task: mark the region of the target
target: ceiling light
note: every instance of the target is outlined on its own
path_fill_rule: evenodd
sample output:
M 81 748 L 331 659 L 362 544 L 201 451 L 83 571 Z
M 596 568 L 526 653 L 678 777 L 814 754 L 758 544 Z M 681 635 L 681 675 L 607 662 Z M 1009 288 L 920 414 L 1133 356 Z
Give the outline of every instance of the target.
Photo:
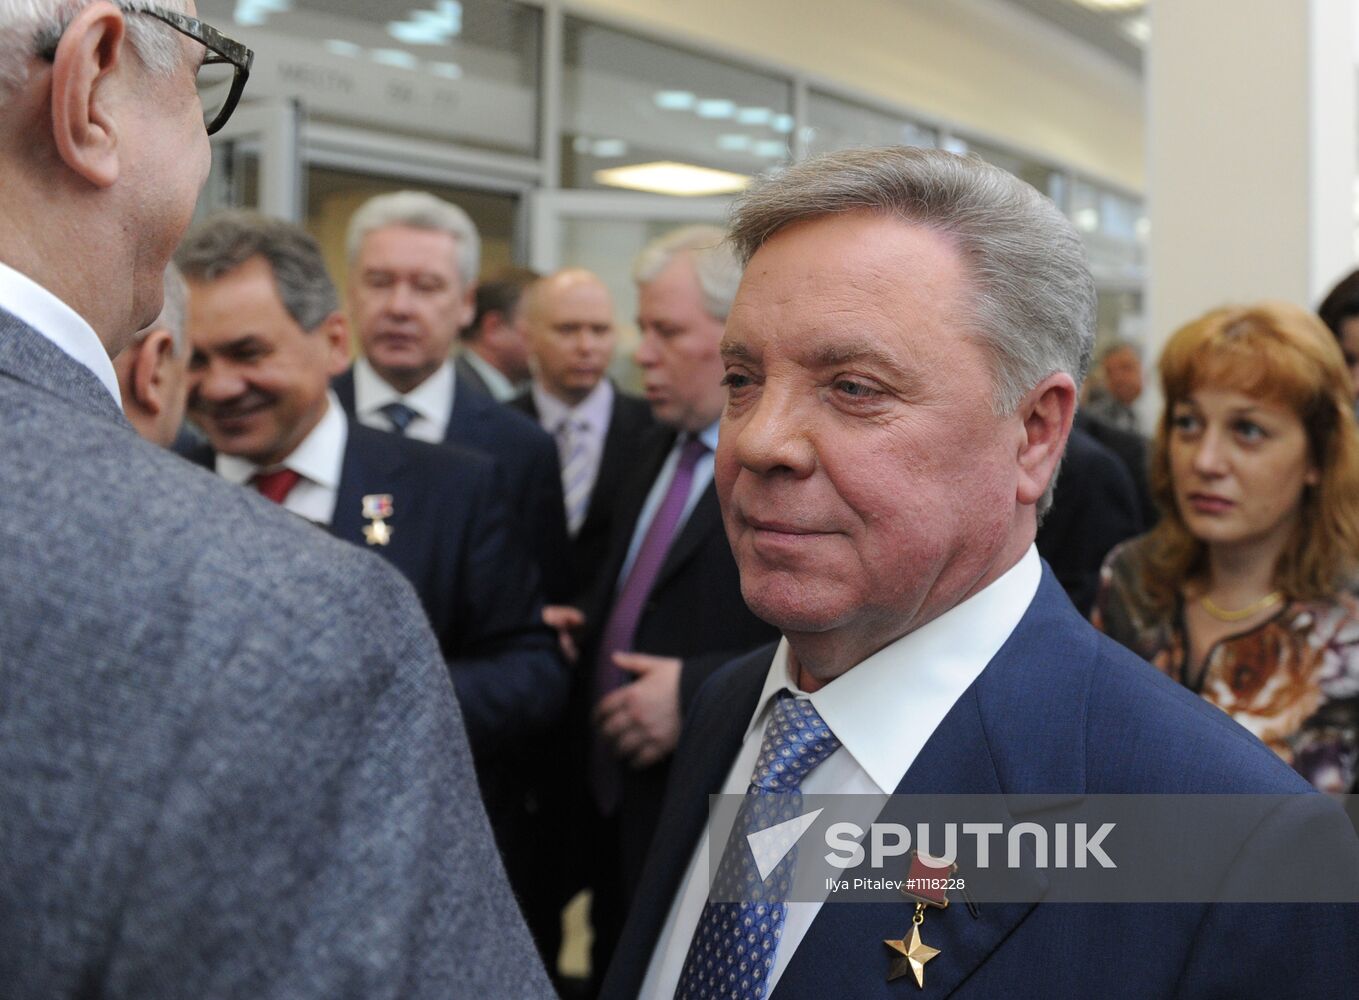
M 412 10 L 408 20 L 388 22 L 387 32 L 398 41 L 415 45 L 430 45 L 445 44 L 462 32 L 462 4 L 457 0 L 436 0 L 433 10 Z
M 1100 214 L 1096 208 L 1083 208 L 1076 210 L 1073 214 L 1073 221 L 1077 229 L 1083 232 L 1092 233 L 1098 230 L 1100 222 Z
M 771 109 L 763 107 L 743 107 L 738 110 L 736 119 L 739 123 L 749 125 L 764 125 L 769 123 L 774 115 Z
M 1151 37 L 1151 25 L 1148 15 L 1139 15 L 1127 18 L 1121 23 L 1121 30 L 1137 44 L 1144 47 L 1150 43 Z
M 757 155 L 768 158 L 783 158 L 786 154 L 787 148 L 785 142 L 778 140 L 764 140 L 755 144 L 754 151 Z
M 391 49 L 375 49 L 370 54 L 370 58 L 379 64 L 401 68 L 415 70 L 419 65 L 419 60 L 412 54 L 403 50 Z
M 718 137 L 717 145 L 721 150 L 736 152 L 749 150 L 753 144 L 750 136 L 743 134 L 726 134 Z
M 734 193 L 745 189 L 750 184 L 750 176 L 670 161 L 657 162 L 597 170 L 593 175 L 595 182 L 603 185 L 653 193 L 683 196 L 706 196 Z
M 1146 5 L 1146 0 L 1075 0 L 1081 5 L 1094 10 L 1106 12 L 1124 12 L 1139 9 Z
M 653 99 L 657 107 L 667 110 L 692 110 L 696 102 L 696 95 L 689 91 L 677 90 L 657 91 Z
M 450 80 L 458 80 L 462 78 L 464 74 L 461 66 L 455 63 L 445 62 L 437 62 L 428 64 L 428 68 L 432 74 Z
M 705 99 L 698 101 L 695 110 L 699 117 L 707 119 L 728 119 L 734 117 L 737 108 L 733 101 L 725 99 Z
M 780 134 L 788 134 L 792 132 L 794 125 L 794 120 L 792 115 L 787 113 L 774 116 L 771 122 L 771 128 L 776 132 Z
M 238 0 L 233 15 L 233 20 L 237 25 L 246 26 L 260 26 L 266 23 L 270 14 L 287 12 L 291 7 L 291 0 Z
M 626 142 L 621 139 L 603 139 L 595 141 L 590 150 L 595 157 L 604 158 L 620 157 L 626 154 L 628 148 Z
M 360 56 L 363 51 L 362 47 L 350 41 L 338 39 L 329 39 L 324 43 L 324 47 L 333 54 L 351 58 Z
M 586 136 L 576 136 L 572 142 L 572 147 L 574 152 L 581 155 L 589 154 L 592 146 L 592 140 Z

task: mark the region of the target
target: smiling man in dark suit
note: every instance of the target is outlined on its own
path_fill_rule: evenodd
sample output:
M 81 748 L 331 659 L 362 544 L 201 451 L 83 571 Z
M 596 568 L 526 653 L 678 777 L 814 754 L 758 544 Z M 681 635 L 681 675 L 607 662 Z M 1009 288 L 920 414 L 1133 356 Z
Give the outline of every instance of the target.
M 327 387 L 330 376 L 345 366 L 348 330 L 315 241 L 294 226 L 246 213 L 224 213 L 191 230 L 176 256 L 190 287 L 188 330 L 192 343 L 189 407 L 212 444 L 203 456 L 224 478 L 253 488 L 339 537 L 389 559 L 415 585 L 441 644 L 461 704 L 493 823 L 502 834 L 513 819 L 517 743 L 551 727 L 563 706 L 567 681 L 550 632 L 542 623 L 536 575 L 500 501 L 492 462 L 474 453 L 393 436 L 349 421 Z M 371 614 L 381 614 L 385 596 L 373 593 Z
M 709 898 L 708 795 L 727 792 L 760 803 L 769 787 L 806 793 L 910 794 L 1298 793 L 1302 815 L 1321 816 L 1329 805 L 1251 735 L 1091 628 L 1076 612 L 1033 548 L 1036 523 L 1049 498 L 1094 336 L 1095 292 L 1078 234 L 1051 202 L 1014 177 L 975 158 L 904 147 L 850 151 L 808 160 L 755 185 L 735 211 L 732 240 L 746 268 L 722 341 L 727 393 L 714 474 L 746 601 L 785 638 L 714 673 L 689 710 L 656 838 L 603 996 L 753 999 L 922 996 L 1103 997 L 1137 995 L 1195 997 L 1295 996 L 1342 996 L 1356 976 L 1355 907 L 1132 906 L 987 901 L 933 912 L 911 941 L 915 982 L 902 960 L 914 904 L 902 898 L 864 903 Z M 1223 857 L 1252 854 L 1254 828 L 1218 831 Z M 726 855 L 760 884 L 745 838 L 732 836 Z M 1317 860 L 1349 875 L 1354 862 L 1338 854 Z M 1253 935 L 1269 947 L 1240 948 Z
M 474 222 L 456 206 L 423 192 L 405 191 L 370 198 L 351 217 L 346 241 L 349 265 L 348 302 L 361 355 L 354 365 L 334 378 L 334 390 L 344 410 L 360 424 L 423 441 L 457 445 L 487 454 L 501 469 L 505 503 L 513 511 L 523 531 L 529 553 L 539 567 L 546 599 L 554 603 L 569 600 L 575 590 L 555 443 L 530 420 L 469 387 L 455 373 L 450 354 L 460 330 L 472 320 L 481 244 Z

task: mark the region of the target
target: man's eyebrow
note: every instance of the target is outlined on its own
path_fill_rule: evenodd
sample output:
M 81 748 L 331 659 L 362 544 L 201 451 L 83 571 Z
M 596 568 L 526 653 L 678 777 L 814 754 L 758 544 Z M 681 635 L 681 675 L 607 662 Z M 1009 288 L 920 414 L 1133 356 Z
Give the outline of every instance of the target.
M 754 354 L 745 343 L 724 338 L 719 347 L 720 354 L 725 361 L 744 361 L 748 362 L 754 360 Z
M 903 363 L 899 358 L 876 343 L 868 341 L 853 341 L 845 343 L 827 344 L 809 351 L 806 361 L 807 366 L 813 368 L 830 368 L 843 365 L 862 364 L 884 371 L 901 390 L 910 391 L 924 389 L 927 380 L 924 373 L 913 367 Z

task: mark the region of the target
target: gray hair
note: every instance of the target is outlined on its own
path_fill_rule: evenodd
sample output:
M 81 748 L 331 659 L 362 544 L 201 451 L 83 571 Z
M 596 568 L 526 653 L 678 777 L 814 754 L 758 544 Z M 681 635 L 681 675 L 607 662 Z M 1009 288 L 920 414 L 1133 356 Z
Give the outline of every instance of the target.
M 952 239 L 977 289 L 968 319 L 989 347 L 992 359 L 992 407 L 998 415 L 1012 414 L 1026 393 L 1054 372 L 1067 372 L 1079 386 L 1089 367 L 1096 323 L 1096 292 L 1080 235 L 1051 201 L 1022 180 L 976 157 L 911 147 L 848 150 L 812 158 L 756 182 L 733 208 L 731 239 L 744 265 L 772 235 L 793 223 L 821 216 L 859 211 L 875 212 L 935 230 Z M 1057 477 L 1055 472 L 1036 508 L 1040 520 L 1050 507 Z
M 364 237 L 373 231 L 390 226 L 403 226 L 446 233 L 453 238 L 457 248 L 456 263 L 462 282 L 466 286 L 474 283 L 479 275 L 481 243 L 477 228 L 464 210 L 427 192 L 407 190 L 375 196 L 364 203 L 351 217 L 346 238 L 347 258 L 351 267 L 357 258 Z
M 298 226 L 252 212 L 236 210 L 224 212 L 210 217 L 190 230 L 175 254 L 175 262 L 188 280 L 206 282 L 216 281 L 255 257 L 263 258 L 270 266 L 281 303 L 292 318 L 304 331 L 314 330 L 339 307 L 337 294 L 316 241 Z
M 25 85 L 32 57 L 45 46 L 58 39 L 71 20 L 93 0 L 0 0 L 0 98 Z M 135 4 L 120 8 L 125 12 L 126 37 L 148 70 L 156 75 L 167 76 L 177 68 L 183 55 L 180 34 L 156 18 L 135 16 Z M 159 7 L 187 14 L 187 0 L 160 0 Z
M 726 232 L 719 227 L 706 225 L 691 225 L 670 232 L 648 243 L 637 255 L 633 270 L 634 279 L 639 285 L 654 280 L 679 254 L 687 254 L 693 264 L 703 296 L 705 311 L 714 318 L 723 321 L 727 318 L 741 279 L 742 267 L 726 238 Z
M 1012 413 L 1024 395 L 1050 374 L 1066 371 L 1079 386 L 1089 367 L 1096 322 L 1096 294 L 1082 241 L 1072 225 L 1049 199 L 1018 178 L 976 157 L 911 147 L 849 150 L 812 158 L 755 183 L 734 207 L 731 239 L 743 265 L 772 235 L 792 223 L 820 216 L 858 211 L 876 212 L 935 230 L 952 238 L 977 288 L 970 318 L 989 346 L 993 356 L 993 406 L 998 414 Z
M 187 288 L 183 277 L 177 267 L 172 263 L 166 267 L 163 279 L 164 299 L 162 310 L 156 319 L 135 334 L 129 346 L 135 346 L 141 343 L 152 333 L 163 329 L 171 335 L 173 354 L 177 357 L 184 357 L 188 347 L 185 325 L 187 301 Z

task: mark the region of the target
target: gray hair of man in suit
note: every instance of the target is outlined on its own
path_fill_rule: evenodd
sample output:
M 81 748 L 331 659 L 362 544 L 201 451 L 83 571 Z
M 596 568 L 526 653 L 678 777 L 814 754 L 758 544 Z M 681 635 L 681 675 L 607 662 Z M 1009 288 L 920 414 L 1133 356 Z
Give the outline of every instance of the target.
M 358 257 L 365 236 L 377 230 L 395 226 L 446 233 L 452 237 L 457 248 L 455 262 L 463 284 L 468 287 L 475 283 L 480 269 L 481 241 L 475 224 L 464 210 L 427 192 L 408 190 L 375 196 L 364 203 L 351 217 L 346 233 L 346 248 L 348 263 L 352 266 Z
M 1053 202 L 1023 181 L 977 157 L 902 147 L 889 150 L 852 150 L 807 161 L 753 186 L 734 209 L 730 239 L 743 267 L 773 235 L 800 222 L 842 213 L 875 212 L 943 233 L 960 249 L 972 280 L 971 316 L 958 318 L 982 336 L 991 354 L 993 383 L 992 404 L 997 414 L 1011 413 L 1025 394 L 1054 371 L 1070 374 L 1078 389 L 1090 366 L 1095 331 L 1096 293 L 1081 238 Z M 1056 471 L 1038 507 L 1039 517 L 1049 509 L 1057 478 Z
M 703 296 L 704 308 L 714 319 L 725 320 L 735 297 L 741 278 L 742 267 L 726 238 L 726 231 L 714 225 L 690 225 L 666 233 L 645 245 L 634 261 L 633 278 L 640 285 L 652 281 L 678 256 L 687 255 L 692 262 Z
M 66 302 L 92 326 L 110 353 L 115 354 L 162 309 L 164 267 L 190 219 L 197 195 L 207 177 L 211 153 L 194 78 L 203 46 L 158 21 L 107 2 L 59 2 L 55 0 L 0 0 L 0 176 L 0 226 L 8 235 L 2 259 Z M 168 0 L 166 8 L 185 11 L 183 0 Z
M 183 420 L 187 394 L 187 369 L 190 352 L 185 327 L 187 291 L 184 279 L 172 263 L 166 269 L 164 277 L 164 303 L 160 315 L 151 323 L 136 333 L 129 344 L 114 360 L 126 416 L 141 436 L 163 447 L 169 447 L 174 441 Z

